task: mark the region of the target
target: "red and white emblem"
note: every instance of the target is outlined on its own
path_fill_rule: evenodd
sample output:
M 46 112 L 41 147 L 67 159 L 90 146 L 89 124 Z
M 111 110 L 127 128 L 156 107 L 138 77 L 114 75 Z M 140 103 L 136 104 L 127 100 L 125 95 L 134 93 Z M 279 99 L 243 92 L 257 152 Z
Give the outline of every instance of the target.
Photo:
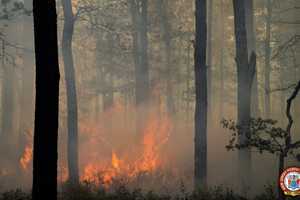
M 296 196 L 300 195 L 300 167 L 291 167 L 289 168 L 288 168 L 281 174 L 280 179 L 280 186 L 285 195 Z

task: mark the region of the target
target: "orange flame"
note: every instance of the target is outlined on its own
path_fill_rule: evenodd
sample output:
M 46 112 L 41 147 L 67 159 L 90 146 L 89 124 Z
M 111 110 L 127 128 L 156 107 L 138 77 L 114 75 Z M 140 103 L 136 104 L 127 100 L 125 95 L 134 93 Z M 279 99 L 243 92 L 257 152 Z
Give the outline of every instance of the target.
M 172 127 L 171 122 L 166 115 L 158 117 L 153 113 L 148 119 L 145 127 L 143 133 L 143 138 L 139 148 L 136 142 L 130 142 L 125 150 L 123 150 L 121 158 L 116 152 L 115 149 L 110 146 L 112 150 L 110 162 L 105 162 L 105 161 L 101 163 L 96 160 L 93 162 L 89 162 L 84 166 L 83 171 L 81 178 L 82 181 L 87 181 L 92 182 L 98 184 L 102 184 L 106 187 L 110 185 L 115 178 L 121 177 L 132 178 L 137 177 L 140 173 L 147 172 L 152 172 L 163 167 L 163 151 L 162 146 L 168 141 Z M 129 150 L 128 146 L 135 146 L 136 150 L 137 148 L 139 153 L 135 156 Z M 100 139 L 93 138 L 92 141 L 98 141 L 102 143 L 111 144 L 102 138 Z M 116 109 L 119 114 L 120 108 L 120 104 L 118 104 Z M 92 133 L 88 136 L 95 136 L 97 135 Z M 98 133 L 98 137 L 102 137 L 104 136 Z M 98 130 L 103 130 L 103 127 L 99 128 Z M 96 155 L 95 158 L 99 158 Z
M 32 161 L 33 153 L 33 139 L 32 137 L 33 135 L 31 130 L 27 130 L 25 133 L 24 138 L 26 143 L 25 147 L 23 151 L 23 153 L 19 160 L 19 164 L 20 164 L 22 170 L 26 172 L 30 171 L 29 170 L 30 165 Z
M 125 115 L 135 113 L 135 108 L 127 105 L 127 107 L 123 104 L 117 101 L 108 111 L 102 113 L 100 117 L 95 121 L 90 120 L 84 121 L 80 121 L 80 141 L 79 151 L 81 156 L 79 164 L 81 169 L 81 173 L 80 180 L 89 182 L 107 187 L 113 183 L 114 179 L 126 177 L 127 179 L 132 180 L 137 177 L 142 173 L 150 173 L 163 168 L 165 159 L 165 145 L 169 140 L 170 134 L 172 130 L 172 124 L 167 113 L 162 112 L 163 106 L 161 105 L 150 111 L 142 133 L 142 139 L 139 144 L 135 139 L 134 130 L 134 125 L 124 128 L 129 122 L 123 119 Z M 27 144 L 20 160 L 20 165 L 24 171 L 28 171 L 32 158 L 32 140 L 27 140 Z M 68 175 L 66 163 L 60 163 L 63 165 L 59 167 L 59 172 L 58 181 L 63 182 L 67 180 Z M 106 124 L 108 117 L 122 123 L 118 126 L 107 128 Z M 126 141 L 121 141 L 119 137 L 126 138 Z
M 20 164 L 22 169 L 26 171 L 27 170 L 28 170 L 30 164 L 32 159 L 32 147 L 28 146 L 26 146 L 24 150 L 24 152 L 21 158 L 20 159 Z
M 120 169 L 121 159 L 120 161 L 115 152 L 112 153 L 112 154 L 112 166 L 116 169 Z

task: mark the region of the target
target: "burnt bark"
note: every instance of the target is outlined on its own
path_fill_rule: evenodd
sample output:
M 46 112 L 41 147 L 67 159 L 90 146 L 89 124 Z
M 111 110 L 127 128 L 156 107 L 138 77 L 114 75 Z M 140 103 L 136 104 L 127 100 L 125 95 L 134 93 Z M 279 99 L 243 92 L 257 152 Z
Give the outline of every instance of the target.
M 57 31 L 57 26 L 56 3 L 54 0 L 45 1 L 33 0 L 34 31 L 35 45 L 36 75 L 36 96 L 35 109 L 33 163 L 33 181 L 32 196 L 33 200 L 57 200 L 57 157 L 58 121 L 59 99 L 59 82 L 60 76 L 58 58 Z
M 68 152 L 68 161 L 69 181 L 71 184 L 76 185 L 79 183 L 78 164 L 78 113 L 77 102 L 76 81 L 74 64 L 73 59 L 72 45 L 72 41 L 74 29 L 74 18 L 72 10 L 72 4 L 71 0 L 62 0 L 62 4 L 64 13 L 64 22 L 62 44 L 62 51 L 64 64 L 66 89 L 67 103 L 68 141 L 67 154 Z
M 207 34 L 207 13 L 206 7 L 207 3 L 206 0 L 195 0 L 196 10 L 196 26 L 195 57 L 194 55 L 195 61 L 194 69 L 195 71 L 195 81 L 196 95 L 195 118 L 195 157 L 194 169 L 195 171 L 195 188 L 200 187 L 206 187 L 207 183 L 207 75 L 206 56 Z

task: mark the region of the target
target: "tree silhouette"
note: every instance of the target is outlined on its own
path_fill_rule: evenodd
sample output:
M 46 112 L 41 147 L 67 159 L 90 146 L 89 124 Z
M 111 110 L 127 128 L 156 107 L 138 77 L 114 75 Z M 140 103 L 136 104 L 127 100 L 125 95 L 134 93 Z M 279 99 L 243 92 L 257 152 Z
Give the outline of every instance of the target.
M 206 0 L 195 0 L 196 6 L 196 30 L 195 53 L 195 80 L 196 96 L 195 119 L 195 183 L 195 187 L 206 187 L 207 169 L 207 77 L 206 54 L 206 49 L 207 41 L 206 39 L 207 31 Z
M 33 200 L 53 200 L 57 199 L 57 149 L 58 127 L 59 86 L 59 81 L 60 77 L 58 59 L 57 32 L 57 25 L 56 4 L 55 0 L 42 1 L 38 0 L 33 0 L 34 31 L 35 45 L 36 73 L 36 93 L 35 116 L 34 139 L 33 162 L 33 185 L 32 194 Z

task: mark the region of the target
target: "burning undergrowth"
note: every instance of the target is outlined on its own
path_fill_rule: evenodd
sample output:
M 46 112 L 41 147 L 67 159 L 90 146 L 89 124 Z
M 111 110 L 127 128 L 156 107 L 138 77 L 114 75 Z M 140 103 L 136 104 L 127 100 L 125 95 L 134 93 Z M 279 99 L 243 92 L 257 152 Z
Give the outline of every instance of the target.
M 80 127 L 81 132 L 80 155 L 86 155 L 81 157 L 80 161 L 81 171 L 81 180 L 108 188 L 112 185 L 120 181 L 125 185 L 140 186 L 145 183 L 153 185 L 157 184 L 158 178 L 161 184 L 167 176 L 165 172 L 168 167 L 168 143 L 173 130 L 173 123 L 166 113 L 157 111 L 162 108 L 152 108 L 148 110 L 149 114 L 141 133 L 136 132 L 135 126 L 133 120 L 135 111 L 134 107 L 125 107 L 122 103 L 117 103 L 110 109 L 99 116 L 95 122 L 83 122 Z M 124 112 L 132 113 L 128 115 Z M 131 122 L 131 126 L 127 125 Z M 140 138 L 138 141 L 136 138 Z
M 126 105 L 121 101 L 115 101 L 114 105 L 105 111 L 101 112 L 96 116 L 84 118 L 79 121 L 79 164 L 80 182 L 86 183 L 109 190 L 117 185 L 125 185 L 132 188 L 141 188 L 159 190 L 169 186 L 174 182 L 177 186 L 182 176 L 180 171 L 172 159 L 178 156 L 174 150 L 177 147 L 171 142 L 175 128 L 173 120 L 168 114 L 161 100 L 156 99 L 155 103 L 148 104 L 144 125 L 140 132 L 136 131 L 136 106 Z M 23 173 L 30 177 L 32 170 L 32 140 L 28 139 L 22 156 L 19 161 Z M 68 178 L 68 173 L 66 159 L 66 155 L 64 151 L 60 151 L 59 155 L 58 176 L 58 183 L 64 183 Z M 64 150 L 66 146 L 66 141 L 60 143 Z

